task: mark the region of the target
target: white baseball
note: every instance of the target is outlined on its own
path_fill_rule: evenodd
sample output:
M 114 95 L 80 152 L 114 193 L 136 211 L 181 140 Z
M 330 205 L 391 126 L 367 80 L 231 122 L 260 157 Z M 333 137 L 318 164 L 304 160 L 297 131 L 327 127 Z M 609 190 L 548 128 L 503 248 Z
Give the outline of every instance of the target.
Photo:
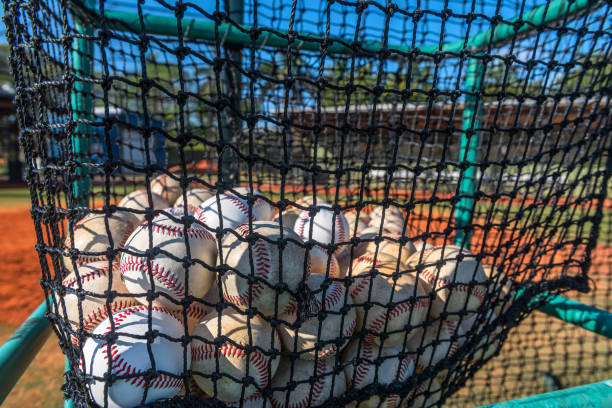
M 300 408 L 322 406 L 328 399 L 342 396 L 346 390 L 346 379 L 344 371 L 334 372 L 335 359 L 301 360 L 292 360 L 282 356 L 277 372 L 272 381 L 272 386 L 275 390 L 270 398 L 273 408 Z M 298 385 L 291 390 L 289 384 L 292 380 Z M 311 383 L 310 380 L 313 376 L 317 379 Z
M 196 188 L 189 190 L 185 193 L 186 199 L 187 209 L 194 213 L 198 211 L 200 205 L 205 201 L 212 197 L 214 194 L 208 190 L 201 188 Z M 185 202 L 182 192 L 174 203 L 172 207 L 185 208 Z
M 392 276 L 396 271 L 396 262 L 377 262 L 374 276 L 372 276 L 373 260 L 365 255 L 354 261 L 352 269 L 354 280 L 349 289 L 355 305 L 358 318 L 356 331 L 367 330 L 366 341 L 371 342 L 389 347 L 401 344 L 416 333 L 416 328 L 425 320 L 429 304 L 429 299 L 426 295 L 420 283 L 412 274 L 400 273 L 397 281 L 393 281 Z M 367 302 L 371 302 L 371 306 L 368 310 L 364 306 Z M 381 336 L 384 332 L 385 336 Z
M 78 250 L 78 254 L 74 260 L 69 256 L 63 256 L 64 264 L 65 268 L 72 272 L 74 271 L 74 265 L 78 266 L 97 261 L 104 261 L 108 262 L 107 252 L 111 247 L 111 238 L 112 240 L 112 249 L 116 250 L 123 247 L 126 241 L 130 235 L 138 225 L 138 220 L 131 214 L 126 212 L 114 213 L 109 218 L 104 214 L 98 214 L 90 213 L 76 223 L 73 228 L 73 235 L 69 234 L 66 238 L 65 243 L 66 251 L 73 249 Z M 107 232 L 107 223 L 110 234 L 110 238 Z M 114 259 L 118 258 L 119 253 L 116 253 Z
M 309 250 L 311 273 L 330 276 L 336 278 L 344 278 L 345 273 L 340 267 L 338 260 L 334 254 L 329 254 L 327 250 L 315 245 Z
M 418 334 L 409 339 L 406 345 L 406 349 L 415 355 L 413 358 L 415 362 L 417 372 L 421 372 L 429 366 L 433 366 L 445 359 L 452 357 L 457 351 L 459 347 L 459 343 L 452 338 L 454 327 L 449 326 L 444 322 L 437 321 L 426 327 L 422 327 L 418 329 Z
M 107 307 L 107 300 L 104 295 L 109 288 L 109 280 L 112 276 L 110 290 L 120 295 L 125 295 L 129 293 L 121 280 L 118 263 L 112 263 L 112 271 L 109 271 L 109 261 L 99 261 L 77 267 L 78 277 L 76 272 L 70 273 L 62 282 L 62 286 L 68 289 L 63 297 L 65 306 L 66 316 L 74 331 L 79 330 L 82 321 L 82 329 L 89 333 L 93 331 L 99 323 L 108 317 L 109 307 L 111 313 L 139 303 L 135 299 L 125 296 L 115 296 Z M 77 294 L 80 289 L 88 293 L 81 300 Z M 78 345 L 78 339 L 75 335 L 71 336 L 73 344 Z M 82 316 L 79 312 L 79 304 L 82 311 Z
M 373 227 L 377 229 L 377 231 L 381 231 L 382 227 L 382 235 L 397 235 L 401 236 L 402 234 L 407 235 L 407 229 L 408 228 L 404 229 L 404 221 L 402 218 L 390 217 L 386 217 L 383 223 L 380 218 L 375 218 L 370 221 L 369 227 Z
M 309 211 L 303 211 L 298 218 L 294 227 L 294 231 L 305 241 L 309 241 L 312 231 L 312 239 L 318 244 L 325 247 L 329 244 L 336 244 L 347 243 L 350 238 L 349 227 L 343 213 L 335 214 L 329 205 L 318 206 L 318 211 L 311 219 Z M 334 251 L 337 256 L 348 248 L 345 244 L 339 247 Z
M 265 221 L 271 221 L 275 218 L 276 210 L 274 206 L 267 201 L 263 193 L 256 189 L 252 189 L 252 194 L 257 198 L 253 204 L 253 208 L 255 213 L 258 220 Z M 251 188 L 245 187 L 238 187 L 234 189 L 238 194 L 243 196 L 247 196 Z
M 174 203 L 177 199 L 182 193 L 182 189 L 180 183 L 180 179 L 181 175 L 177 174 L 172 174 L 172 176 L 165 173 L 163 173 L 151 180 L 150 186 L 151 192 L 159 195 L 163 198 L 170 203 Z
M 194 330 L 192 345 L 192 369 L 196 383 L 207 394 L 227 402 L 239 401 L 241 397 L 246 398 L 267 387 L 270 381 L 276 372 L 279 362 L 279 357 L 273 358 L 263 352 L 272 349 L 280 349 L 280 340 L 276 331 L 270 324 L 257 315 L 249 319 L 245 316 L 236 312 L 226 309 L 220 316 L 217 312 L 209 313 Z M 254 384 L 245 384 L 243 380 L 247 375 L 253 378 Z M 215 382 L 211 377 L 212 373 L 219 376 Z
M 305 249 L 299 245 L 301 239 L 292 231 L 286 228 L 281 229 L 279 225 L 270 221 L 257 221 L 252 224 L 252 233 L 258 234 L 256 239 L 249 244 L 245 239 L 250 233 L 248 224 L 242 224 L 235 229 L 235 234 L 228 234 L 222 242 L 222 249 L 223 263 L 232 268 L 224 273 L 221 277 L 221 283 L 224 299 L 243 309 L 253 307 L 266 316 L 273 316 L 285 312 L 295 298 L 294 296 L 301 282 L 310 275 L 310 264 Z M 281 253 L 279 247 L 281 239 L 287 243 Z M 277 287 L 282 282 L 288 290 L 281 290 Z M 256 280 L 249 285 L 250 275 Z
M 360 389 L 375 383 L 386 385 L 405 381 L 414 373 L 414 363 L 412 358 L 409 354 L 400 360 L 399 355 L 404 351 L 402 346 L 386 347 L 381 349 L 380 346 L 363 342 L 359 343 L 359 339 L 354 339 L 347 347 L 342 356 L 342 363 L 345 367 L 345 374 L 350 388 Z M 396 408 L 399 404 L 399 395 L 392 395 L 383 396 L 373 395 L 365 401 L 353 401 L 346 407 L 373 408 Z
M 368 228 L 370 219 L 367 213 L 362 210 L 359 214 L 359 218 L 357 218 L 357 214 L 355 210 L 344 212 L 345 217 L 349 226 L 349 235 L 352 236 L 355 232 L 356 228 L 357 237 L 364 230 Z
M 415 252 L 408 261 L 408 265 L 416 265 L 420 262 L 424 269 L 417 275 L 425 284 L 427 292 L 435 292 L 436 297 L 432 303 L 430 314 L 431 318 L 437 318 L 446 313 L 445 320 L 458 320 L 462 314 L 464 318 L 468 317 L 478 309 L 483 302 L 487 289 L 485 283 L 487 279 L 479 262 L 469 251 L 453 245 L 442 246 L 426 249 L 423 253 Z M 463 259 L 461 261 L 457 260 L 460 255 Z M 440 261 L 441 266 L 437 266 Z
M 118 206 L 130 210 L 136 210 L 139 212 L 129 212 L 138 219 L 138 223 L 142 222 L 145 218 L 146 213 L 145 212 L 147 208 L 151 208 L 154 210 L 161 210 L 165 208 L 170 207 L 170 203 L 158 194 L 151 193 L 151 201 L 149 201 L 147 190 L 143 189 L 139 189 L 132 192 L 125 196 L 119 201 Z M 123 211 L 128 211 L 124 210 L 120 210 Z
M 217 196 L 212 197 L 205 201 L 200 205 L 201 213 L 198 219 L 213 231 L 210 232 L 214 234 L 217 229 L 221 227 L 221 220 L 223 224 L 222 227 L 224 230 L 229 229 L 235 229 L 239 224 L 249 224 L 249 209 L 246 201 L 230 193 L 224 193 L 219 196 L 219 203 L 217 203 Z M 257 221 L 256 212 L 251 208 L 251 221 Z M 221 215 L 219 212 L 219 205 L 221 209 Z M 228 235 L 226 232 L 224 236 Z
M 135 296 L 141 303 L 148 304 L 145 293 L 152 290 L 159 295 L 152 303 L 170 310 L 181 309 L 179 302 L 188 294 L 201 299 L 209 290 L 215 280 L 216 242 L 213 236 L 201 226 L 195 223 L 186 229 L 182 223 L 176 222 L 164 214 L 160 214 L 149 223 L 145 222 L 139 226 L 129 238 L 125 246 L 126 252 L 121 256 L 120 269 L 123 280 L 129 292 Z M 154 248 L 159 251 L 148 260 L 145 252 Z M 149 244 L 150 233 L 152 238 L 152 247 Z M 188 261 L 190 265 L 186 267 L 183 263 Z M 150 283 L 152 275 L 154 286 Z M 189 255 L 186 249 L 189 243 Z
M 286 313 L 279 315 L 278 319 L 289 324 L 282 323 L 278 329 L 284 349 L 299 353 L 299 358 L 305 359 L 326 358 L 333 356 L 346 345 L 356 326 L 357 319 L 352 300 L 343 284 L 337 281 L 326 282 L 326 276 L 318 274 L 312 274 L 306 282 L 313 295 L 313 299 L 310 303 L 305 316 L 299 316 L 296 306 Z M 342 339 L 342 343 L 339 346 L 337 341 Z M 323 320 L 319 320 L 320 316 L 324 316 Z M 323 345 L 316 345 L 321 341 Z M 343 313 L 345 307 L 349 308 Z
M 186 355 L 180 339 L 185 334 L 182 325 L 165 309 L 155 307 L 151 309 L 143 305 L 135 305 L 114 313 L 111 317 L 102 321 L 93 332 L 94 335 L 104 335 L 112 332 L 110 320 L 112 318 L 114 325 L 114 333 L 118 336 L 116 341 L 108 344 L 105 338 L 88 338 L 84 345 L 80 368 L 87 376 L 102 377 L 107 373 L 117 376 L 129 376 L 128 378 L 118 379 L 108 384 L 108 407 L 132 407 L 142 404 L 146 388 L 147 394 L 144 404 L 164 398 L 170 398 L 179 392 L 184 382 L 181 376 L 191 365 L 191 351 L 187 346 Z M 105 381 L 92 378 L 88 388 L 92 398 L 99 406 L 105 406 Z M 157 375 L 147 382 L 148 370 L 152 369 L 153 363 L 150 358 L 149 347 L 151 349 Z M 157 335 L 148 344 L 147 339 L 142 338 L 150 329 L 164 335 Z M 149 315 L 151 319 L 151 327 L 149 328 Z M 137 338 L 130 336 L 142 336 Z

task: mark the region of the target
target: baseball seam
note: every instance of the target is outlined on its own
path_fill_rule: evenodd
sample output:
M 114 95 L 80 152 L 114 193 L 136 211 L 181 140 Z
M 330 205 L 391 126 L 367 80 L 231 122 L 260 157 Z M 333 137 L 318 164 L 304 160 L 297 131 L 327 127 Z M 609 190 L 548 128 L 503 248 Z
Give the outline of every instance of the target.
M 192 361 L 200 361 L 217 359 L 220 354 L 228 358 L 241 359 L 247 359 L 247 354 L 244 349 L 238 347 L 231 343 L 225 343 L 217 349 L 214 344 L 206 343 L 192 347 Z M 260 382 L 259 386 L 263 388 L 268 386 L 269 380 L 267 359 L 260 350 L 256 349 L 249 353 L 250 359 L 250 365 L 254 367 L 257 374 L 260 378 Z
M 167 270 L 163 267 L 151 261 L 151 271 L 155 280 L 158 281 L 161 287 L 165 288 L 174 295 L 182 298 L 185 294 L 185 288 L 183 284 L 172 270 Z M 120 269 L 121 276 L 122 275 L 129 271 L 133 271 L 147 273 L 149 269 L 147 259 L 143 257 L 130 256 L 126 256 L 121 258 Z

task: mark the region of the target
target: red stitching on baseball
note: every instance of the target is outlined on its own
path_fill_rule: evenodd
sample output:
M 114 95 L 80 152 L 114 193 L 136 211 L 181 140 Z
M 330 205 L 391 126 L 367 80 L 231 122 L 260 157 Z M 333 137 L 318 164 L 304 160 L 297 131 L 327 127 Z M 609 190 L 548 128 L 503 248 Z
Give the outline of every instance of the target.
M 244 215 L 248 216 L 248 206 L 239 198 L 233 195 L 225 194 L 225 197 L 237 207 Z M 253 214 L 253 221 L 257 221 L 255 214 Z
M 151 225 L 153 233 L 158 233 L 162 235 L 169 235 L 176 238 L 182 238 L 185 230 L 185 228 L 182 224 L 178 225 L 168 225 L 158 221 L 154 221 Z M 207 239 L 214 240 L 213 236 L 206 230 L 195 224 L 190 227 L 186 228 L 187 232 L 187 237 L 195 239 Z M 147 229 L 150 224 L 146 221 L 140 225 Z
M 253 242 L 251 246 L 253 253 L 253 258 L 256 275 L 262 278 L 263 280 L 268 281 L 269 277 L 269 272 L 271 265 L 271 258 L 266 245 L 264 241 L 258 239 Z M 247 291 L 239 294 L 238 296 L 224 294 L 224 298 L 234 304 L 239 305 L 248 305 L 249 301 L 249 292 L 247 288 Z M 256 298 L 261 295 L 264 289 L 264 284 L 260 281 L 256 281 L 251 286 L 252 297 Z M 241 224 L 235 230 L 245 238 L 249 235 L 249 226 L 246 224 Z
M 309 219 L 309 215 L 307 212 L 303 211 L 300 215 L 297 221 L 297 227 L 298 231 L 297 232 L 299 236 L 303 239 L 307 238 L 304 234 L 305 225 L 308 219 Z
M 231 343 L 225 343 L 217 349 L 214 344 L 205 343 L 201 345 L 192 346 L 192 361 L 197 361 L 217 359 L 221 355 L 230 358 L 243 359 L 247 359 L 247 354 L 243 348 L 238 347 Z M 261 380 L 261 388 L 265 387 L 269 384 L 268 365 L 266 357 L 260 350 L 256 349 L 249 353 L 249 362 L 255 369 Z
M 102 266 L 82 274 L 79 274 L 81 283 L 82 284 L 85 282 L 99 278 L 103 276 L 107 276 L 108 272 L 108 264 L 103 266 Z M 74 285 L 78 280 L 75 272 L 75 276 L 69 279 L 67 278 L 62 282 L 65 287 L 75 287 Z M 116 267 L 118 263 L 113 263 L 113 266 Z
M 134 313 L 139 312 L 151 310 L 161 312 L 173 318 L 177 321 L 176 317 L 172 315 L 169 311 L 163 308 L 156 306 L 150 308 L 145 305 L 134 305 L 120 311 L 112 315 L 112 319 L 116 329 L 120 327 L 124 320 Z M 109 334 L 112 330 L 110 324 L 104 334 Z
M 112 344 L 111 347 L 111 358 L 112 362 L 111 369 L 111 373 L 118 376 L 139 374 L 144 372 L 141 370 L 137 369 L 129 364 L 124 358 L 120 356 L 116 344 Z M 160 373 L 148 383 L 148 388 L 162 389 L 173 388 L 179 389 L 182 387 L 183 383 L 182 379 L 173 377 L 166 374 Z M 143 376 L 139 376 L 135 377 L 122 379 L 128 383 L 140 388 L 146 387 L 147 383 Z M 105 344 L 102 350 L 104 359 L 108 359 L 108 348 Z
M 185 294 L 185 288 L 183 284 L 174 274 L 171 270 L 167 270 L 159 265 L 151 261 L 152 275 L 160 284 L 160 285 L 167 289 L 176 296 L 183 297 Z M 133 256 L 125 256 L 121 258 L 120 269 L 120 273 L 123 274 L 128 271 L 134 271 L 146 273 L 148 272 L 149 266 L 146 258 Z
M 450 290 L 457 292 L 465 292 L 472 296 L 476 297 L 482 304 L 484 300 L 485 293 L 479 286 L 469 287 L 469 284 L 460 282 L 453 282 L 448 279 L 444 278 L 439 278 L 435 285 L 439 289 L 447 288 Z
M 384 312 L 377 316 L 378 317 L 370 322 L 368 329 L 373 332 L 377 333 L 384 328 L 385 322 L 387 319 L 387 315 L 389 316 L 388 320 L 390 321 L 393 319 L 406 313 L 410 313 L 412 309 L 410 302 L 403 302 L 393 307 L 390 311 L 385 309 Z M 369 334 L 365 337 L 371 340 L 376 336 Z
M 371 279 L 371 276 L 367 275 L 360 275 L 355 278 L 359 279 L 357 285 L 353 286 L 350 287 L 350 293 L 353 298 L 357 297 L 365 288 L 369 287 Z
M 338 235 L 338 242 L 336 242 L 336 244 L 339 242 L 344 242 L 348 241 L 348 238 L 346 234 L 346 230 L 344 226 L 344 219 L 342 213 L 338 213 L 340 214 L 336 214 L 336 220 L 335 218 L 337 237 Z M 343 248 L 341 247 L 340 246 L 339 250 Z

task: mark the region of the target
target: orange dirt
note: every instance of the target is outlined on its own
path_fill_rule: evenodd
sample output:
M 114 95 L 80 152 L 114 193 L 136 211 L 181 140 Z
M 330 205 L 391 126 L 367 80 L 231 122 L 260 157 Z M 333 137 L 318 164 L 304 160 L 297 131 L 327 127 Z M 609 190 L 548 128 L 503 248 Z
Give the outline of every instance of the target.
M 0 322 L 17 325 L 23 322 L 44 299 L 44 294 L 39 282 L 41 278 L 41 272 L 38 255 L 34 248 L 36 241 L 33 223 L 28 210 L 24 208 L 1 208 L 0 213 L 0 261 L 2 265 L 2 273 L 0 273 Z

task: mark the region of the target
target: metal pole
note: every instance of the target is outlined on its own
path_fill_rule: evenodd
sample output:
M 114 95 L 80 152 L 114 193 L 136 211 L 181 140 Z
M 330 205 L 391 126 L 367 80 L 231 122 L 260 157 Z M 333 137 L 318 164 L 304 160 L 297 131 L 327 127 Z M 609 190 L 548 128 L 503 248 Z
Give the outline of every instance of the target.
M 575 407 L 606 408 L 612 406 L 612 379 L 605 381 L 571 388 L 509 401 L 494 404 L 480 407 L 481 408 L 571 408 Z
M 467 44 L 462 40 L 442 44 L 441 51 L 446 52 L 458 52 L 471 47 L 479 49 L 507 40 L 518 34 L 522 34 L 535 29 L 542 24 L 549 23 L 565 16 L 574 14 L 588 7 L 595 8 L 602 0 L 554 0 L 549 3 L 534 8 L 503 23 L 499 23 L 495 28 L 483 31 L 469 38 Z M 105 15 L 108 19 L 106 27 L 116 30 L 140 32 L 142 29 L 140 19 L 137 13 L 105 10 Z M 143 19 L 144 31 L 150 34 L 177 36 L 176 19 L 172 17 L 145 15 Z M 184 19 L 183 24 L 184 29 L 183 35 L 188 38 L 215 40 L 215 23 L 196 19 Z M 224 39 L 226 44 L 239 45 L 243 46 L 251 44 L 252 40 L 248 32 L 251 27 L 243 26 L 244 32 L 237 29 L 229 24 L 223 24 L 218 27 L 220 37 Z M 314 51 L 319 51 L 322 37 L 307 33 L 300 33 L 292 48 Z M 287 39 L 272 32 L 262 32 L 254 41 L 256 45 L 265 45 L 269 47 L 286 48 L 288 44 Z M 326 40 L 331 43 L 326 50 L 329 54 L 350 54 L 355 51 L 350 45 L 352 40 L 331 37 Z M 377 52 L 382 49 L 382 43 L 373 41 L 366 41 L 358 44 L 364 51 Z M 386 47 L 390 50 L 406 53 L 412 52 L 411 46 L 391 44 Z M 431 54 L 440 51 L 440 47 L 436 44 L 431 46 L 417 46 L 421 52 Z M 520 20 L 521 24 L 514 24 Z M 231 3 L 235 0 L 227 0 Z
M 0 373 L 2 373 L 0 384 L 0 405 L 4 401 L 6 397 L 25 371 L 40 349 L 48 337 L 51 332 L 51 327 L 45 316 L 46 308 L 46 302 L 43 302 L 29 317 L 0 349 Z
M 225 108 L 222 117 L 222 127 L 221 135 L 223 142 L 235 144 L 241 133 L 241 122 L 239 116 L 234 112 L 240 110 L 241 93 L 242 87 L 241 77 L 239 69 L 242 63 L 242 51 L 240 46 L 227 44 L 227 53 L 231 63 L 227 63 L 223 75 L 223 80 L 227 94 L 230 100 L 230 107 Z M 234 185 L 238 180 L 237 168 L 233 162 L 234 155 L 230 150 L 226 149 L 223 153 L 221 159 L 221 167 L 220 172 L 222 181 L 226 188 Z M 226 0 L 226 7 L 229 17 L 237 24 L 244 25 L 244 5 L 243 0 Z
M 471 237 L 471 231 L 466 233 L 464 229 L 471 223 L 475 201 L 473 197 L 475 192 L 477 172 L 476 166 L 478 146 L 480 141 L 477 130 L 480 126 L 480 120 L 482 105 L 474 94 L 480 89 L 484 70 L 481 60 L 476 58 L 471 58 L 468 63 L 465 81 L 465 89 L 466 95 L 462 117 L 463 121 L 459 159 L 460 164 L 466 164 L 467 168 L 463 171 L 459 189 L 460 199 L 455 209 L 456 229 L 456 245 L 463 245 L 468 249 Z
M 91 40 L 84 38 L 74 38 L 72 48 L 72 61 L 74 73 L 77 79 L 74 84 L 71 95 L 72 119 L 78 122 L 76 126 L 74 135 L 72 137 L 73 151 L 76 163 L 82 164 L 89 162 L 89 139 L 92 132 L 91 126 L 79 121 L 90 121 L 92 110 L 91 83 L 87 81 L 81 81 L 80 78 L 91 79 L 92 67 L 93 44 Z M 76 179 L 73 192 L 78 204 L 83 206 L 87 206 L 91 183 L 88 168 L 78 165 L 76 172 Z M 92 36 L 94 27 L 75 18 L 75 28 L 78 33 L 87 36 Z M 95 0 L 85 0 L 86 8 L 92 9 L 95 4 Z

